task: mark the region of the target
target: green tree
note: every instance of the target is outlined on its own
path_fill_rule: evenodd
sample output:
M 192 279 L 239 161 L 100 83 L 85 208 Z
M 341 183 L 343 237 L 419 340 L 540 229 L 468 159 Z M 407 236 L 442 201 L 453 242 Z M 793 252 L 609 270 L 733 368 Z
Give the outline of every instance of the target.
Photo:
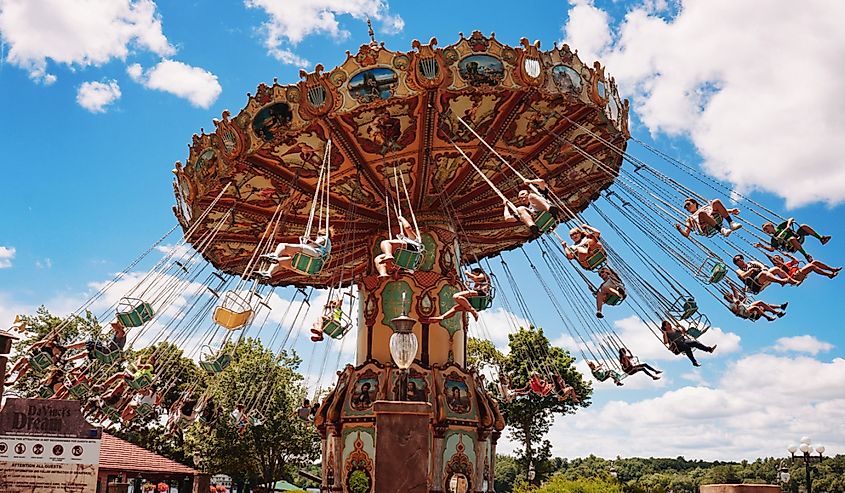
M 228 410 L 234 409 L 238 403 L 244 404 L 252 417 L 258 417 L 261 423 L 248 427 L 240 434 L 231 418 L 220 419 L 212 430 L 196 423 L 185 435 L 186 452 L 190 455 L 197 453 L 202 459 L 200 463 L 203 469 L 227 474 L 238 480 L 249 479 L 252 484 L 263 484 L 282 479 L 291 480 L 296 470 L 313 462 L 319 455 L 319 437 L 312 425 L 296 418 L 295 413 L 307 391 L 302 387 L 302 376 L 295 371 L 301 362 L 296 355 L 283 352 L 278 357 L 262 346 L 259 341 L 247 338 L 237 346 L 233 363 L 209 384 L 209 393 L 214 403 Z
M 555 475 L 546 483 L 539 488 L 524 487 L 520 486 L 513 490 L 516 493 L 526 493 L 530 492 L 535 493 L 624 493 L 623 485 L 612 478 L 590 478 L 568 479 L 560 475 Z
M 542 378 L 548 381 L 557 375 L 574 388 L 580 402 L 576 404 L 571 400 L 560 401 L 556 393 L 544 397 L 531 393 L 524 397 L 507 402 L 500 398 L 500 406 L 512 437 L 522 445 L 522 449 L 517 455 L 517 460 L 526 475 L 530 464 L 535 464 L 536 482 L 540 482 L 554 471 L 551 462 L 551 443 L 542 439 L 548 432 L 555 415 L 564 415 L 574 413 L 578 407 L 587 407 L 592 390 L 590 385 L 574 367 L 574 358 L 561 348 L 553 347 L 540 328 L 527 328 L 521 328 L 515 333 L 509 335 L 509 353 L 505 356 L 487 341 L 471 341 L 468 347 L 468 357 L 471 365 L 479 367 L 486 365 L 497 367 L 500 374 L 508 375 L 512 388 L 521 388 L 526 386 L 532 373 L 538 372 Z M 495 394 L 499 391 L 492 383 L 490 388 Z

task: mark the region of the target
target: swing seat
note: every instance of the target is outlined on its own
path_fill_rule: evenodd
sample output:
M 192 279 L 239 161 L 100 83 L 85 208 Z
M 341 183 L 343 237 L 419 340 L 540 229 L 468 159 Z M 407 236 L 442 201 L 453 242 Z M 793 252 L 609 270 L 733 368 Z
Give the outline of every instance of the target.
M 710 275 L 707 281 L 710 284 L 714 284 L 719 282 L 724 279 L 727 274 L 728 270 L 726 264 L 719 262 L 711 269 Z
M 220 373 L 230 365 L 232 361 L 231 355 L 227 353 L 222 353 L 212 360 L 199 362 L 201 368 L 210 374 L 216 374 Z
M 490 296 L 475 296 L 467 298 L 471 306 L 477 311 L 482 311 L 488 309 L 492 304 L 493 298 Z
M 143 418 L 149 416 L 154 410 L 153 406 L 148 403 L 142 403 L 137 407 L 135 412 L 136 416 Z
M 135 390 L 140 390 L 152 384 L 154 377 L 149 373 L 144 372 L 144 373 L 137 374 L 130 380 L 125 380 L 128 386 Z
M 394 253 L 394 264 L 398 267 L 403 269 L 412 271 L 417 269 L 421 263 L 424 251 L 419 251 L 403 248 L 398 248 Z
M 258 411 L 253 410 L 248 416 L 249 424 L 252 426 L 258 426 L 262 425 L 265 421 L 264 415 Z
M 74 397 L 81 400 L 88 394 L 89 394 L 91 390 L 90 386 L 85 382 L 79 382 L 69 388 L 69 393 Z
M 47 386 L 39 388 L 38 392 L 37 392 L 39 397 L 44 399 L 48 399 L 52 397 L 56 394 L 55 390 L 51 387 L 45 387 Z
M 698 311 L 698 306 L 696 300 L 691 297 L 685 297 L 681 296 L 676 300 L 670 313 L 678 317 L 679 319 L 684 320 L 688 319 Z
M 43 371 L 52 366 L 53 362 L 51 356 L 46 353 L 40 351 L 29 359 L 29 363 L 31 367 L 39 371 Z
M 534 218 L 534 222 L 541 232 L 541 233 L 545 233 L 554 228 L 557 224 L 557 220 L 554 215 L 547 211 L 542 211 Z
M 612 294 L 606 296 L 604 303 L 605 305 L 616 306 L 620 304 L 624 301 L 624 297 L 617 296 Z
M 587 270 L 594 270 L 602 265 L 606 262 L 607 258 L 606 253 L 602 249 L 598 249 L 586 259 L 586 266 Z
M 706 314 L 700 313 L 697 316 L 690 320 L 690 324 L 686 331 L 687 335 L 697 340 L 702 335 L 708 331 L 711 326 L 709 319 Z
M 252 319 L 254 312 L 249 302 L 234 291 L 226 292 L 220 305 L 215 307 L 212 318 L 218 324 L 229 330 L 236 330 L 248 324 Z
M 117 360 L 121 354 L 120 350 L 116 350 L 108 352 L 103 352 L 95 348 L 93 352 L 95 359 L 101 363 L 106 364 L 110 364 Z
M 121 420 L 121 412 L 115 408 L 107 405 L 102 407 L 102 412 L 108 419 L 114 423 L 119 423 Z
M 338 320 L 327 316 L 324 316 L 322 320 L 322 332 L 335 339 L 340 339 L 351 329 L 351 325 L 342 319 Z
M 291 257 L 291 265 L 293 269 L 303 274 L 311 276 L 319 273 L 328 259 L 327 257 L 313 257 L 301 252 L 298 252 Z
M 126 328 L 131 328 L 140 327 L 152 319 L 154 315 L 154 311 L 151 304 L 135 298 L 123 298 L 120 302 L 118 306 L 116 315 L 119 322 Z
M 707 237 L 711 237 L 716 235 L 720 233 L 721 225 L 724 220 L 719 214 L 714 213 L 712 216 L 718 225 L 715 227 L 708 225 L 702 226 L 701 235 Z
M 476 296 L 466 297 L 472 307 L 477 311 L 482 311 L 487 309 L 491 307 L 495 296 L 495 289 L 492 284 L 488 284 L 487 294 L 482 296 Z

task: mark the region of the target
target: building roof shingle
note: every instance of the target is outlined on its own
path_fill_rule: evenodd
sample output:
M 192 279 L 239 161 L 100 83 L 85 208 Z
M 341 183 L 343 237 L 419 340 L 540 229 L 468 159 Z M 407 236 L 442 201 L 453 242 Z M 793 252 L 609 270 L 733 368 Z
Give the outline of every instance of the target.
M 104 432 L 102 436 L 100 452 L 100 469 L 112 469 L 117 471 L 170 473 L 190 475 L 195 475 L 198 471 L 177 462 L 156 454 L 138 446 Z

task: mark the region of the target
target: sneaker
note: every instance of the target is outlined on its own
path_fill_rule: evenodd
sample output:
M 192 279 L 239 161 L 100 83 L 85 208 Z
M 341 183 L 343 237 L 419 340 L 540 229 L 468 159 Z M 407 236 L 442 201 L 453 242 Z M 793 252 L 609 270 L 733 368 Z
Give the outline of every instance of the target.
M 785 302 L 780 305 L 780 307 L 783 311 L 784 310 L 787 308 L 789 303 L 787 302 Z
M 783 318 L 781 317 L 785 316 L 785 312 L 779 312 L 777 313 L 776 314 L 777 318 Z
M 731 222 L 729 225 L 730 229 L 733 231 L 735 231 L 740 229 L 743 227 L 742 224 L 740 224 L 736 222 Z
M 269 270 L 260 270 L 253 272 L 253 276 L 262 279 L 269 279 L 271 278 L 271 274 Z
M 709 353 L 713 353 L 717 347 L 717 345 L 715 344 L 709 348 L 707 352 Z
M 600 319 L 605 317 L 604 316 L 602 313 L 603 312 L 596 312 L 596 317 Z
M 263 254 L 259 256 L 259 260 L 265 260 L 275 264 L 279 262 L 279 258 L 274 252 L 270 252 L 270 253 Z
M 536 225 L 531 225 L 529 228 L 533 237 L 538 237 L 541 235 L 541 231 L 539 227 L 535 224 Z
M 693 366 L 698 367 L 702 366 L 701 365 L 699 362 L 695 361 L 692 362 Z
M 730 229 L 731 228 L 723 227 L 725 228 L 721 228 L 720 233 L 725 237 L 729 237 L 734 230 Z
M 826 236 L 822 236 L 820 239 L 821 244 L 824 245 L 828 243 L 830 241 L 831 237 L 830 235 L 824 235 Z

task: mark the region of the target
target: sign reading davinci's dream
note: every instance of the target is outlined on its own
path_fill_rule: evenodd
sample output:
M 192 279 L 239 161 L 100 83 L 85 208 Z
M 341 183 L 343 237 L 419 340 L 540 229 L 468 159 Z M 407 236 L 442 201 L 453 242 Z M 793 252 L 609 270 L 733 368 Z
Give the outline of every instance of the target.
M 95 491 L 100 447 L 101 430 L 87 423 L 81 414 L 78 401 L 57 401 L 37 399 L 8 399 L 0 414 L 0 493 L 20 493 L 36 491 L 46 493 L 81 493 Z

